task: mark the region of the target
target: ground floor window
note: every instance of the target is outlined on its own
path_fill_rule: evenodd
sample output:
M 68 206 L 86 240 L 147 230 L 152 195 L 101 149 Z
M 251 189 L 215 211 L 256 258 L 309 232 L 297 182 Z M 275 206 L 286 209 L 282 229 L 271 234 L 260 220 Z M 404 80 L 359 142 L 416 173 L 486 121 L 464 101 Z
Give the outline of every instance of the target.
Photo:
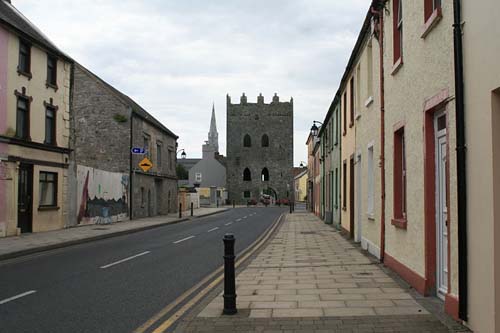
M 249 191 L 244 191 L 244 198 L 250 198 L 251 196 L 251 192 Z
M 57 173 L 40 171 L 39 180 L 39 206 L 45 206 L 43 207 L 52 206 L 57 206 Z

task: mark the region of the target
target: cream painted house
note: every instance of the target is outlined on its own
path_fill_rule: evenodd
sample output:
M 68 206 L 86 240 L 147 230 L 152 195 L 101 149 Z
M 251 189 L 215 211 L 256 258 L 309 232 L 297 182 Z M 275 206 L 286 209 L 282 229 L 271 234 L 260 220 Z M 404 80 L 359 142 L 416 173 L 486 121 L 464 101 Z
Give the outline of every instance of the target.
M 467 277 L 466 284 L 468 299 L 465 310 L 468 317 L 467 325 L 475 332 L 500 332 L 500 64 L 500 23 L 498 19 L 500 4 L 497 0 L 484 0 L 480 1 L 461 1 L 462 6 L 463 36 L 463 47 L 457 51 L 463 51 L 463 62 L 465 86 L 464 94 L 465 106 L 464 110 L 465 118 L 466 173 L 467 203 L 466 208 L 467 238 Z
M 370 14 L 359 37 L 362 41 L 358 53 L 358 60 L 356 66 L 356 76 L 355 85 L 356 89 L 355 102 L 356 109 L 355 158 L 355 224 L 356 240 L 361 241 L 361 247 L 376 257 L 380 259 L 380 250 L 381 228 L 380 222 L 381 212 L 381 175 L 380 160 L 381 134 L 380 111 L 380 48 L 371 23 L 372 18 Z
M 69 123 L 70 80 L 72 64 L 72 60 L 64 54 L 52 43 L 8 1 L 2 0 L 0 4 L 0 236 L 9 236 L 27 232 L 37 232 L 64 228 L 66 224 L 67 212 L 66 195 L 67 191 L 68 143 L 70 134 Z
M 453 1 L 413 1 L 391 0 L 386 3 L 384 31 L 385 127 L 385 171 L 386 177 L 385 232 L 382 236 L 385 240 L 385 247 L 381 249 L 385 264 L 397 272 L 419 292 L 426 295 L 436 295 L 444 300 L 446 311 L 457 318 L 458 302 L 457 184 L 454 63 L 453 58 Z

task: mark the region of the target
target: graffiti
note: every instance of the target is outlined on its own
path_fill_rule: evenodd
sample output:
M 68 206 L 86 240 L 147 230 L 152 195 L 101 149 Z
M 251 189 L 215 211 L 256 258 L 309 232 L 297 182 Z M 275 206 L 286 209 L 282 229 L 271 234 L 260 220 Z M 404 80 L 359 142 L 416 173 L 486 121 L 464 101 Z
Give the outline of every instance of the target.
M 128 201 L 129 176 L 126 174 L 109 172 L 82 166 L 77 167 L 79 209 L 77 217 L 78 224 L 87 224 L 91 223 L 100 224 L 107 224 L 125 219 L 127 218 L 129 209 L 128 205 Z

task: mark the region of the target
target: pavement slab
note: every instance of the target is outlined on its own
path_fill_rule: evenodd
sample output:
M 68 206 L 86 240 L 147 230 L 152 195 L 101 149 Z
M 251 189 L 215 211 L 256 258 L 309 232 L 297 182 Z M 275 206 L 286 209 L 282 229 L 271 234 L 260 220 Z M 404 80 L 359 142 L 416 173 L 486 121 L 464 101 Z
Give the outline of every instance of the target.
M 310 213 L 303 212 L 288 215 L 276 235 L 237 277 L 237 300 L 241 298 L 237 316 L 222 316 L 222 293 L 198 308 L 199 313 L 188 316 L 178 325 L 176 332 L 217 332 L 222 322 L 227 323 L 233 331 L 274 332 L 467 332 L 466 328 L 458 324 L 446 325 L 413 297 L 409 287 L 404 285 L 377 262 L 365 254 L 355 245 L 343 237 L 339 232 Z

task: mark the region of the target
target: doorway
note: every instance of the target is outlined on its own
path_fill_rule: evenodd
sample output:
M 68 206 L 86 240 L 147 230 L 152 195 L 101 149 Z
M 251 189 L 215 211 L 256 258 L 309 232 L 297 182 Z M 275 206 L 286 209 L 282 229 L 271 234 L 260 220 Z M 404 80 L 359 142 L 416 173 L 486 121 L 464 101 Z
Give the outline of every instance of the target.
M 437 295 L 443 299 L 448 290 L 448 222 L 447 199 L 447 150 L 446 115 L 444 112 L 439 112 L 434 116 L 435 140 L 435 153 L 436 173 L 435 177 L 436 191 L 436 197 L 435 201 L 436 207 L 435 211 L 436 213 L 436 280 Z
M 18 226 L 21 230 L 21 233 L 28 233 L 32 232 L 32 227 L 33 187 L 33 166 L 26 164 L 21 164 L 19 168 L 18 181 Z
M 354 238 L 355 234 L 355 229 L 354 231 L 355 225 L 354 221 L 355 217 L 355 206 L 354 192 L 355 178 L 354 171 L 355 173 L 354 160 L 354 155 L 351 155 L 350 161 L 349 176 L 349 209 L 350 215 L 349 213 L 350 223 L 350 231 L 349 229 L 351 239 Z
M 155 179 L 155 185 L 156 205 L 156 210 L 155 214 L 157 215 L 161 214 L 163 210 L 162 207 L 162 193 L 163 195 L 162 188 L 162 180 L 160 179 Z
M 355 242 L 361 242 L 362 232 L 362 218 L 361 214 L 362 210 L 362 191 L 361 184 L 362 174 L 361 153 L 358 153 L 356 161 L 356 199 L 356 224 Z
M 151 195 L 151 191 L 149 188 L 148 192 L 147 203 L 148 207 L 147 205 L 147 213 L 148 217 L 151 217 L 152 215 L 152 206 L 151 208 L 152 204 Z

